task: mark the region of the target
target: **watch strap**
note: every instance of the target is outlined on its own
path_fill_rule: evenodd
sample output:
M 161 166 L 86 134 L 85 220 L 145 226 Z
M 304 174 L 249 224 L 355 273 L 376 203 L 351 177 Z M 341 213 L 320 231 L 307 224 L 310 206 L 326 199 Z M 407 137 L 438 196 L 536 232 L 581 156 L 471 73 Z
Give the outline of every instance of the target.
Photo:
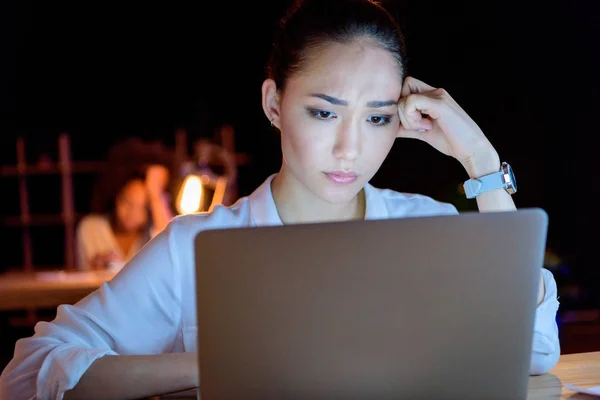
M 477 197 L 481 193 L 506 187 L 506 184 L 503 179 L 504 173 L 503 171 L 498 171 L 498 172 L 483 176 L 484 177 L 470 179 L 465 182 L 463 186 L 464 186 L 466 197 L 470 199 Z

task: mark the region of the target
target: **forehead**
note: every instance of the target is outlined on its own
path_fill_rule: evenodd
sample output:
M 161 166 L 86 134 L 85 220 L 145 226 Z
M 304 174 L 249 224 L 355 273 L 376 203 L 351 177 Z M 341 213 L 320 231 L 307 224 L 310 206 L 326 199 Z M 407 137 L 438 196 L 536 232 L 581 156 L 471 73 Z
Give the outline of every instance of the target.
M 136 179 L 127 183 L 121 190 L 120 195 L 127 198 L 136 198 L 145 197 L 146 193 L 144 183 L 140 180 Z
M 349 44 L 332 43 L 311 49 L 306 60 L 298 72 L 291 76 L 286 85 L 286 91 L 291 95 L 298 95 L 314 93 L 322 93 L 334 96 L 352 103 L 356 101 L 387 100 L 399 98 L 402 84 L 402 78 L 399 65 L 390 52 L 367 42 L 356 42 Z

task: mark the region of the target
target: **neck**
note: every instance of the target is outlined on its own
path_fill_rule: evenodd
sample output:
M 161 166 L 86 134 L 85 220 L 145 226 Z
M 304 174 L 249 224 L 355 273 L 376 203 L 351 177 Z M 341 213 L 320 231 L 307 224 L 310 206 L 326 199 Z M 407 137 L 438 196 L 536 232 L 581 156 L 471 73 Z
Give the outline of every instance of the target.
M 143 230 L 143 228 L 141 229 L 132 231 L 123 229 L 120 225 L 116 220 L 116 219 L 111 220 L 111 225 L 114 235 L 120 237 L 127 238 L 136 237 L 142 234 Z
M 115 232 L 114 230 L 114 235 L 118 237 L 125 238 L 136 238 L 141 235 L 141 232 L 137 231 L 130 231 L 120 230 L 116 230 Z
M 332 204 L 322 200 L 313 194 L 306 186 L 299 182 L 291 172 L 287 170 L 284 166 L 272 181 L 271 188 L 279 216 L 282 222 L 286 224 L 312 223 L 338 221 L 342 221 L 354 219 L 363 219 L 365 215 L 365 199 L 364 190 L 362 190 L 349 202 L 341 204 Z

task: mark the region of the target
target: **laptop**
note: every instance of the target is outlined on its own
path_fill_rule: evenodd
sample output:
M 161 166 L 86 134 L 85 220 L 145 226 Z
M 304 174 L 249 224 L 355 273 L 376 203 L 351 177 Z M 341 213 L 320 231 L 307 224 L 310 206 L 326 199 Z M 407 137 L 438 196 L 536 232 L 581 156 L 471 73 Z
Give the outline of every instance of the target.
M 195 239 L 200 394 L 203 400 L 256 399 L 526 399 L 537 294 L 544 255 L 548 218 L 542 209 L 525 209 L 516 211 L 493 213 L 470 212 L 459 215 L 246 228 L 203 231 Z

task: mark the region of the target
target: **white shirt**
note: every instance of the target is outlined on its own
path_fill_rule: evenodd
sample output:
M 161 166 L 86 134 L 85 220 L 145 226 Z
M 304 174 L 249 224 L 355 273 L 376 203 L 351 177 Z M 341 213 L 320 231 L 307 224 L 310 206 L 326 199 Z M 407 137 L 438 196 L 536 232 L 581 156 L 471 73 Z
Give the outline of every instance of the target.
M 176 217 L 166 229 L 149 242 L 112 280 L 76 304 L 59 306 L 56 319 L 51 322 L 40 322 L 36 325 L 34 337 L 17 340 L 14 357 L 0 377 L 0 399 L 61 399 L 65 391 L 74 387 L 82 375 L 95 360 L 105 355 L 154 354 L 169 352 L 196 352 L 197 338 L 193 241 L 196 234 L 203 229 L 275 225 L 282 225 L 271 192 L 271 177 L 249 196 L 241 199 L 230 208 L 218 207 L 211 213 Z M 366 185 L 366 219 L 457 214 L 455 207 L 421 195 L 403 194 Z M 542 269 L 546 292 L 545 297 L 536 312 L 531 374 L 545 373 L 557 363 L 560 351 L 555 317 L 558 306 L 556 284 L 550 272 Z
M 116 255 L 124 262 L 129 261 L 151 237 L 149 229 L 145 234 L 140 236 L 132 245 L 125 255 L 117 243 L 115 234 L 107 216 L 99 214 L 91 214 L 84 217 L 79 223 L 77 228 L 76 239 L 77 268 L 83 270 L 87 270 L 91 269 L 90 262 L 95 256 L 99 255 L 112 253 Z

